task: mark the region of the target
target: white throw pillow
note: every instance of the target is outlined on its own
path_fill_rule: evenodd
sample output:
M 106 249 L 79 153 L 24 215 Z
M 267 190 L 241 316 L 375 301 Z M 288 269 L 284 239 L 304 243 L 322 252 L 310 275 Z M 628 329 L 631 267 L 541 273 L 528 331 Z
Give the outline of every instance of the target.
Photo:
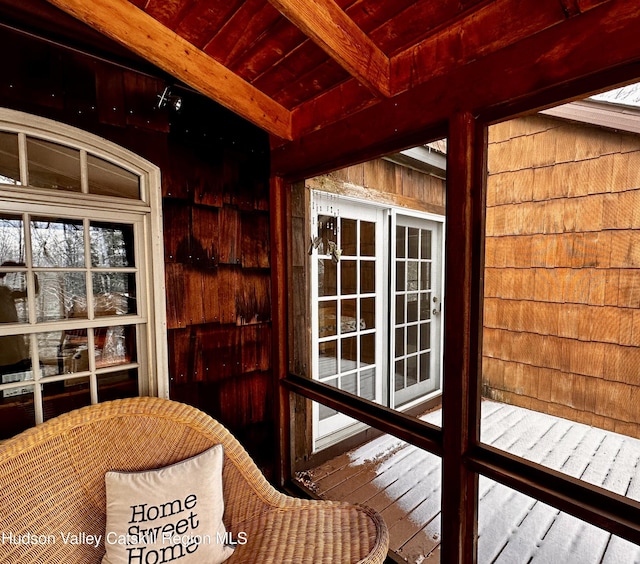
M 160 469 L 136 472 L 107 472 L 105 476 L 107 505 L 106 509 L 105 554 L 102 564 L 141 564 L 167 562 L 178 564 L 219 564 L 231 556 L 233 548 L 225 544 L 228 538 L 222 519 L 224 511 L 222 483 L 223 445 L 217 445 L 191 458 Z

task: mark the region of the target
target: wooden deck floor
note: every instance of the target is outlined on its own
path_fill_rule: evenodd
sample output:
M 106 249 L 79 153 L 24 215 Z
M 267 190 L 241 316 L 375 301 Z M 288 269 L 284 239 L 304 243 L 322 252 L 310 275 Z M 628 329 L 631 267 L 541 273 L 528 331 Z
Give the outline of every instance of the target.
M 301 479 L 322 498 L 342 500 L 368 505 L 381 513 L 389 528 L 394 559 L 417 564 L 439 562 L 440 518 L 440 459 L 390 436 L 383 436 L 300 475 Z M 599 564 L 640 563 L 640 547 L 587 524 L 527 496 L 481 476 L 480 491 L 478 562 L 512 564 L 528 563 Z M 640 501 L 640 441 L 624 436 L 520 408 L 487 401 L 483 403 L 482 440 L 494 446 Z M 436 411 L 422 418 L 439 424 L 440 412 Z

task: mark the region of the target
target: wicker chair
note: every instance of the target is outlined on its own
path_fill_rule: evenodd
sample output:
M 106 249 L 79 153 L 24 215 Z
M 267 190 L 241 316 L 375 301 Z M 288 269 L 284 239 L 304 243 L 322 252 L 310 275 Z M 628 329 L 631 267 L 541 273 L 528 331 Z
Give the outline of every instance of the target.
M 299 499 L 279 493 L 269 484 L 237 440 L 220 424 L 199 410 L 183 404 L 156 398 L 135 398 L 102 403 L 65 414 L 12 438 L 0 447 L 0 536 L 0 562 L 10 564 L 75 564 L 99 563 L 104 553 L 104 540 L 97 548 L 87 544 L 64 544 L 59 533 L 82 533 L 105 536 L 105 472 L 109 470 L 133 471 L 161 467 L 195 455 L 218 443 L 224 444 L 225 453 L 223 476 L 225 503 L 225 524 L 231 532 L 245 531 L 248 543 L 238 546 L 228 563 L 319 563 L 384 562 L 388 547 L 388 531 L 380 516 L 366 508 L 338 502 Z M 31 535 L 31 544 L 15 544 L 22 535 Z

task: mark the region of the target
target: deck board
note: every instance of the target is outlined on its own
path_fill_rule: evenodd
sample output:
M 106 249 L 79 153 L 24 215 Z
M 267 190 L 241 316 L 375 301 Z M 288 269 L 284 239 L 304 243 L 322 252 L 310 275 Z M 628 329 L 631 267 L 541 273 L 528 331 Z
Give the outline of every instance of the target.
M 439 562 L 440 546 L 441 467 L 440 458 L 390 436 L 381 436 L 306 473 L 320 497 L 364 504 L 378 511 L 386 521 L 390 532 L 390 547 L 397 560 L 419 564 Z M 574 518 L 521 493 L 481 476 L 479 484 L 479 518 L 478 561 L 507 564 L 518 562 L 544 563 L 557 562 L 560 557 L 564 564 L 614 564 L 640 563 L 640 547 Z M 482 412 L 482 440 L 498 448 L 640 501 L 640 440 L 509 405 L 484 400 Z M 439 425 L 442 413 L 435 411 L 423 416 L 424 420 Z

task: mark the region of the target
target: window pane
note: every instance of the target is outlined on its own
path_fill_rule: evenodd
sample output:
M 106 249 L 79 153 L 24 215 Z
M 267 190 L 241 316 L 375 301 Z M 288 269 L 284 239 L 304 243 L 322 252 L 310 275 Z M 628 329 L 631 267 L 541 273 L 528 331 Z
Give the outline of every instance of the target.
M 27 292 L 26 273 L 22 272 L 9 272 L 5 271 L 0 273 L 0 323 L 24 323 L 28 322 L 28 313 Z
M 38 335 L 38 341 L 40 360 L 44 365 L 44 374 L 48 376 L 88 371 L 89 369 L 87 329 L 82 329 L 42 333 Z
M 94 312 L 96 317 L 112 315 L 136 314 L 136 298 L 135 275 L 126 273 L 109 273 L 103 272 L 93 274 Z
M 11 266 L 10 262 L 24 264 L 25 259 L 24 244 L 25 238 L 22 219 L 18 216 L 6 214 L 0 214 L 0 258 L 4 266 Z
M 46 382 L 42 384 L 42 392 L 44 408 L 44 420 L 50 419 L 71 410 L 90 405 L 91 401 L 89 385 L 89 378 L 85 376 L 84 377 L 74 378 L 53 382 Z
M 86 318 L 86 281 L 84 273 L 74 272 L 41 272 L 36 275 L 39 283 L 39 293 L 36 303 L 37 322 L 55 321 L 70 318 Z
M 124 267 L 135 266 L 133 228 L 131 225 L 100 223 L 91 222 L 90 229 L 91 255 L 91 264 L 96 267 L 106 268 L 111 267 Z
M 137 369 L 132 369 L 121 371 L 97 375 L 98 399 L 100 402 L 137 396 L 139 392 L 138 379 L 138 373 Z
M 31 223 L 31 231 L 33 262 L 34 267 L 60 267 L 64 268 L 81 267 L 85 266 L 84 233 L 82 220 L 34 218 Z
M 114 326 L 95 330 L 95 345 L 96 367 L 99 368 L 121 364 L 127 364 L 136 360 L 135 355 L 136 347 L 135 326 Z
M 130 172 L 118 166 L 92 155 L 88 155 L 87 159 L 88 173 L 89 193 L 98 195 L 111 196 L 134 199 L 140 199 L 140 181 L 138 175 Z
M 18 135 L 14 133 L 0 132 L 0 184 L 20 185 L 20 175 L 18 151 Z
M 33 385 L 15 388 L 5 389 L 0 392 L 0 440 L 7 439 L 28 428 L 34 426 L 35 420 Z
M 27 142 L 27 151 L 29 175 L 29 185 L 37 187 L 77 192 L 81 192 L 80 159 L 80 152 L 72 148 L 39 139 L 28 137 Z

